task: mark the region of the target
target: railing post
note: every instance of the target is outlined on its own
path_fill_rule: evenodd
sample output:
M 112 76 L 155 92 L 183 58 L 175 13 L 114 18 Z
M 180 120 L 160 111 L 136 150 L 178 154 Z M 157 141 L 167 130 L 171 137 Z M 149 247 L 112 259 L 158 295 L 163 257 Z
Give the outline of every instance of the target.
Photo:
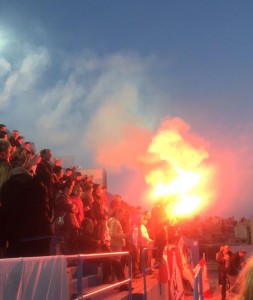
M 78 297 L 81 297 L 83 293 L 82 279 L 83 273 L 82 267 L 83 263 L 80 257 L 80 255 L 78 255 L 77 268 L 77 291 Z
M 142 253 L 142 257 L 141 255 L 142 261 L 142 269 L 143 279 L 144 291 L 144 295 L 143 300 L 147 300 L 147 290 L 146 275 L 146 263 L 145 256 L 147 249 L 148 248 L 143 248 Z
M 132 268 L 131 255 L 127 252 L 112 252 L 108 253 L 101 253 L 89 254 L 71 255 L 65 256 L 67 260 L 73 260 L 77 261 L 77 298 L 74 300 L 88 299 L 93 296 L 98 294 L 102 294 L 103 292 L 111 290 L 120 286 L 123 284 L 129 284 L 129 291 L 128 300 L 132 300 Z M 101 288 L 89 293 L 83 294 L 83 261 L 85 260 L 89 260 L 97 258 L 111 257 L 115 256 L 119 256 L 122 255 L 128 255 L 128 270 L 129 278 L 119 282 L 110 285 L 106 287 Z
M 128 275 L 130 279 L 129 286 L 129 296 L 128 300 L 132 300 L 132 259 L 131 255 L 128 255 Z

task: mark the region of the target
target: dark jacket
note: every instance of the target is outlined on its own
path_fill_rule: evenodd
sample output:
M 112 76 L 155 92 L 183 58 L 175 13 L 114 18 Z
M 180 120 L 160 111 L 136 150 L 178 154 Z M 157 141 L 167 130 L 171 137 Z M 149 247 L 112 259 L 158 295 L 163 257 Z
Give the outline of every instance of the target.
M 73 204 L 69 196 L 60 191 L 57 195 L 55 201 L 55 218 L 53 219 L 57 219 L 59 217 L 64 215 L 64 225 L 60 228 L 63 232 L 64 231 L 75 229 L 79 229 L 79 224 L 76 218 L 75 212 L 76 214 L 76 208 Z
M 227 270 L 227 265 L 226 265 L 227 263 L 224 257 L 224 256 L 223 252 L 219 252 L 217 256 L 216 260 L 219 266 L 221 272 L 226 272 Z M 232 253 L 231 251 L 228 251 L 227 256 L 228 254 L 231 260 Z
M 227 274 L 231 275 L 232 276 L 238 276 L 239 273 L 241 269 L 241 265 L 242 259 L 239 255 L 239 252 L 237 252 L 235 253 L 231 256 L 227 270 Z
M 54 194 L 55 190 L 54 181 L 53 171 L 51 166 L 49 162 L 45 161 L 42 160 L 37 166 L 36 171 L 36 175 L 45 186 L 47 190 L 49 201 L 49 213 L 50 217 L 52 217 L 54 205 Z
M 94 201 L 92 195 L 90 193 L 84 192 L 82 196 L 82 200 L 83 204 L 84 214 L 85 218 L 88 218 L 94 221 L 96 220 L 93 207 L 93 203 Z
M 48 214 L 49 210 L 47 194 L 45 188 L 38 179 L 37 176 L 32 177 L 32 176 L 26 173 L 22 173 L 11 176 L 9 180 L 3 185 L 1 193 L 0 222 L 0 238 L 1 246 L 5 247 L 7 242 L 8 242 L 10 249 L 13 243 L 25 239 L 36 239 L 43 236 L 50 236 L 54 233 L 52 225 Z

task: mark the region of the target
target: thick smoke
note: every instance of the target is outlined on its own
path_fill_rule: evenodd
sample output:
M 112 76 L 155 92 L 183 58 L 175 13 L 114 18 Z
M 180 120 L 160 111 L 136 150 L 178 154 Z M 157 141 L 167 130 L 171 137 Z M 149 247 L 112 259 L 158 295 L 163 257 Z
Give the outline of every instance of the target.
M 168 93 L 164 94 L 157 82 L 159 82 L 157 66 L 162 64 L 157 57 L 142 57 L 135 53 L 113 53 L 101 56 L 92 51 L 85 51 L 77 53 L 67 53 L 62 50 L 52 49 L 46 44 L 39 46 L 29 43 L 21 43 L 16 34 L 12 32 L 8 36 L 12 43 L 2 43 L 0 55 L 0 122 L 5 123 L 10 130 L 19 129 L 21 134 L 36 144 L 37 150 L 47 147 L 52 149 L 54 155 L 74 155 L 76 164 L 86 167 L 105 167 L 108 172 L 109 191 L 113 193 L 121 193 L 125 199 L 135 205 L 139 200 L 145 205 L 143 194 L 147 187 L 144 176 L 150 169 L 158 164 L 154 157 L 148 153 L 148 149 L 155 135 L 169 124 L 181 132 L 184 139 L 195 147 L 202 147 L 208 151 L 208 163 L 218 169 L 213 188 L 218 191 L 209 214 L 244 215 L 252 214 L 251 203 L 253 193 L 252 130 L 251 120 L 233 127 L 232 121 L 230 128 L 222 128 L 215 119 L 215 112 L 204 121 L 196 102 L 196 109 L 186 103 L 183 107 L 177 106 Z M 189 130 L 191 122 L 195 126 Z M 152 70 L 157 69 L 154 77 Z M 173 116 L 179 116 L 176 122 Z

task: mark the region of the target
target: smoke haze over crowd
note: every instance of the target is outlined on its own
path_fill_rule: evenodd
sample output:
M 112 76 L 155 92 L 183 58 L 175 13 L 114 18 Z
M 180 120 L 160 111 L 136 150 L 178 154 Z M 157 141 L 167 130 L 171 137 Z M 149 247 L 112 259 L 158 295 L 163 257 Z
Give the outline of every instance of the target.
M 74 154 L 76 164 L 86 167 L 103 167 L 107 169 L 109 192 L 122 194 L 123 198 L 135 205 L 139 201 L 144 207 L 146 200 L 146 191 L 150 186 L 144 179 L 152 167 L 158 168 L 161 163 L 152 160 L 149 149 L 155 137 L 164 129 L 173 127 L 182 136 L 182 142 L 196 151 L 201 149 L 203 155 L 201 165 L 213 169 L 215 175 L 206 187 L 212 195 L 207 214 L 242 217 L 252 215 L 253 185 L 253 158 L 252 83 L 252 41 L 246 36 L 253 24 L 247 8 L 230 4 L 230 10 L 218 1 L 204 4 L 193 2 L 190 8 L 187 4 L 160 4 L 150 3 L 143 11 L 144 1 L 118 4 L 116 0 L 107 4 L 76 1 L 75 5 L 62 0 L 57 4 L 62 7 L 56 14 L 48 13 L 57 9 L 48 1 L 35 7 L 30 0 L 21 5 L 18 0 L 0 5 L 0 122 L 6 124 L 9 130 L 16 129 L 29 140 L 35 142 L 37 151 L 43 148 L 51 148 L 54 156 Z

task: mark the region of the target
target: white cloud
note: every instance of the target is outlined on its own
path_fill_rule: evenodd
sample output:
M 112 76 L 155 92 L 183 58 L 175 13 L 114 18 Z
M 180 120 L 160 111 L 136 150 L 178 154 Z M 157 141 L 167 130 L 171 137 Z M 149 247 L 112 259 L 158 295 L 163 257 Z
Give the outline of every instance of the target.
M 19 65 L 14 67 L 13 67 L 11 71 L 11 62 L 6 61 L 4 58 L 2 59 L 5 63 L 5 65 L 9 74 L 6 77 L 3 84 L 3 90 L 0 96 L 0 109 L 7 106 L 11 106 L 14 98 L 17 96 L 18 100 L 22 99 L 24 93 L 31 92 L 38 81 L 49 61 L 49 57 L 48 53 L 45 49 L 41 48 L 36 48 L 29 51 L 24 56 L 19 59 Z
M 3 58 L 0 58 L 0 78 L 4 76 L 10 72 L 11 70 L 11 65 L 8 61 Z

